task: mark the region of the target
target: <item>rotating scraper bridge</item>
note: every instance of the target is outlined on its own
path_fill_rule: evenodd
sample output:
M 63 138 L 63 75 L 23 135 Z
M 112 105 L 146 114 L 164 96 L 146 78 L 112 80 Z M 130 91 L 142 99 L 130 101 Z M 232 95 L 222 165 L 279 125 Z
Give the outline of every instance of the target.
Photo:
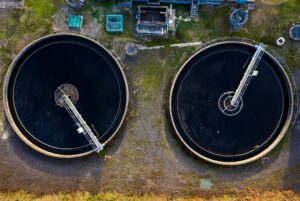
M 257 68 L 262 58 L 266 46 L 262 44 L 261 44 L 254 46 L 256 47 L 256 51 L 251 60 L 240 82 L 238 87 L 235 92 L 228 91 L 221 95 L 221 96 L 218 104 L 220 109 L 223 114 L 231 116 L 238 114 L 241 110 L 243 105 L 243 100 L 242 98 L 252 78 L 253 77 L 258 75 L 258 71 L 256 71 Z M 246 66 L 248 62 L 248 60 L 247 60 L 244 66 Z
M 69 97 L 61 87 L 58 87 L 58 88 L 55 93 L 57 94 L 61 94 L 61 96 L 59 99 L 59 100 L 63 107 L 64 107 L 75 123 L 75 124 L 77 127 L 77 132 L 84 135 L 90 145 L 92 146 L 93 150 L 94 151 L 98 153 L 102 150 L 103 150 L 103 146 L 98 140 L 96 136 L 92 131 L 80 114 Z
M 170 113 L 173 126 L 179 138 L 190 151 L 199 157 L 213 163 L 224 165 L 238 165 L 248 163 L 262 157 L 274 148 L 284 136 L 292 119 L 294 98 L 292 85 L 285 71 L 279 62 L 266 50 L 266 46 L 262 44 L 253 45 L 252 41 L 242 41 L 238 38 L 227 38 L 206 43 L 204 47 L 187 60 L 175 77 L 170 94 Z
M 61 158 L 74 158 L 101 151 L 104 145 L 110 141 L 120 128 L 126 113 L 128 102 L 128 96 L 127 81 L 120 65 L 110 53 L 99 44 L 85 37 L 72 34 L 54 34 L 36 40 L 23 50 L 19 54 L 10 66 L 5 82 L 4 93 L 5 111 L 9 121 L 18 136 L 30 147 L 46 155 Z

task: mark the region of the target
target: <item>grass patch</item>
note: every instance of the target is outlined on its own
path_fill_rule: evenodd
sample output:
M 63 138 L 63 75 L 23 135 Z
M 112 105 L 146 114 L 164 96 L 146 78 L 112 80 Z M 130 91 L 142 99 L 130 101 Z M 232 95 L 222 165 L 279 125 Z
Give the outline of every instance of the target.
M 194 195 L 192 196 L 181 197 L 161 195 L 127 195 L 115 193 L 101 193 L 93 195 L 87 192 L 61 193 L 57 194 L 43 195 L 39 196 L 34 194 L 28 193 L 22 191 L 13 193 L 0 193 L 0 199 L 3 201 L 19 200 L 26 201 L 84 201 L 150 201 L 166 201 L 170 200 L 179 201 L 202 201 L 206 200 L 219 201 L 227 200 L 234 201 L 243 200 L 247 201 L 254 200 L 260 201 L 299 200 L 300 196 L 296 193 L 292 191 L 269 191 L 257 192 L 249 189 L 236 191 L 232 190 L 224 193 L 227 194 L 213 196 L 209 199 Z
M 0 48 L 1 55 L 1 60 L 4 61 L 4 68 L 6 69 L 11 61 L 11 54 L 19 52 L 27 43 L 36 38 L 51 32 L 52 28 L 50 17 L 52 16 L 61 4 L 62 4 L 63 0 L 39 0 L 38 3 L 34 0 L 25 0 L 25 9 L 17 9 L 12 11 L 7 15 L 0 17 L 0 41 L 6 41 L 6 45 L 5 45 Z
M 37 19 L 34 20 L 42 21 L 47 20 L 47 18 L 54 14 L 57 9 L 57 7 L 64 1 L 62 0 L 39 0 L 38 2 L 35 0 L 25 0 L 25 7 L 32 10 Z
M 155 93 L 160 87 L 162 82 L 163 76 L 162 72 L 163 70 L 163 66 L 159 65 L 159 63 L 149 63 L 140 68 L 138 67 L 140 69 L 136 69 L 143 73 L 135 82 L 136 87 L 140 89 L 140 92 L 144 100 L 148 100 L 152 97 L 153 98 L 155 98 Z

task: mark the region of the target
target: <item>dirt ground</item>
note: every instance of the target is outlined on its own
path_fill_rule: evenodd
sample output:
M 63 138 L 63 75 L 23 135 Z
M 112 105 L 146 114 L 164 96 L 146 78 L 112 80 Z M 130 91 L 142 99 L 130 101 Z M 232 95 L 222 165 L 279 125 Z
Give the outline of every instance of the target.
M 169 47 L 161 50 L 149 50 L 141 51 L 135 56 L 126 56 L 123 50 L 129 39 L 127 35 L 108 41 L 106 34 L 101 34 L 101 26 L 94 27 L 99 22 L 90 16 L 85 19 L 85 27 L 81 33 L 97 40 L 105 45 L 121 60 L 128 80 L 130 92 L 130 102 L 127 117 L 121 129 L 118 134 L 105 149 L 105 153 L 100 155 L 93 154 L 89 156 L 77 159 L 55 159 L 39 154 L 24 144 L 13 132 L 4 116 L 3 107 L 1 98 L 0 145 L 0 192 L 25 191 L 44 194 L 62 192 L 87 191 L 91 193 L 106 192 L 116 192 L 124 194 L 133 194 L 138 195 L 147 193 L 156 194 L 178 195 L 225 196 L 233 191 L 250 189 L 255 191 L 284 190 L 290 190 L 300 194 L 300 120 L 296 120 L 278 147 L 262 159 L 247 165 L 235 167 L 225 167 L 213 165 L 193 156 L 180 142 L 176 136 L 170 123 L 168 111 L 168 102 L 169 92 L 173 77 L 185 60 L 195 52 L 198 48 L 173 49 Z M 66 7 L 61 7 L 53 17 L 53 32 L 68 32 L 65 26 L 64 17 L 68 12 Z M 204 191 L 200 189 L 200 179 L 212 180 L 212 189 Z M 297 88 L 300 88 L 300 71 L 293 67 L 292 71 Z M 104 161 L 104 154 L 111 156 L 112 160 Z

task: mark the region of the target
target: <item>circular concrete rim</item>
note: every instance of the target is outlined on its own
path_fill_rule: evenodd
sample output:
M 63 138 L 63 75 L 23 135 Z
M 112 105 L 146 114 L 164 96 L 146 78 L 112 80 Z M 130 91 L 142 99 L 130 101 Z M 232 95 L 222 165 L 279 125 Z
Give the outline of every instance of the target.
M 247 159 L 242 160 L 238 161 L 230 162 L 212 159 L 200 154 L 188 145 L 181 136 L 175 125 L 174 118 L 172 112 L 172 96 L 176 81 L 184 68 L 190 60 L 194 58 L 198 54 L 203 51 L 211 47 L 222 44 L 233 43 L 242 44 L 247 45 L 253 47 L 253 45 L 247 42 L 239 41 L 233 41 L 229 41 L 217 42 L 209 45 L 199 50 L 190 57 L 181 67 L 174 78 L 172 84 L 169 96 L 169 111 L 173 128 L 174 128 L 177 135 L 183 144 L 193 153 L 197 156 L 204 160 L 218 165 L 229 166 L 236 166 L 246 164 L 254 161 L 261 158 L 271 151 L 281 141 L 288 129 L 291 122 L 293 111 L 293 103 L 294 105 L 292 85 L 289 78 L 281 64 L 277 60 L 276 58 L 272 56 L 269 52 L 265 50 L 265 54 L 271 57 L 280 68 L 285 77 L 285 81 L 287 82 L 288 88 L 289 106 L 286 120 L 277 138 L 265 149 L 261 152 L 254 156 Z
M 10 108 L 8 102 L 8 86 L 11 76 L 13 70 L 17 62 L 24 53 L 33 46 L 43 40 L 54 37 L 59 36 L 73 36 L 80 37 L 95 43 L 106 51 L 112 58 L 116 63 L 119 68 L 125 83 L 126 93 L 126 98 L 125 109 L 123 115 L 119 124 L 114 133 L 104 142 L 101 144 L 105 145 L 115 136 L 120 129 L 126 116 L 129 102 L 129 94 L 128 83 L 124 72 L 121 66 L 122 66 L 118 61 L 114 55 L 103 46 L 96 41 L 85 36 L 77 34 L 67 33 L 56 33 L 41 37 L 35 40 L 22 49 L 14 59 L 10 65 L 6 74 L 4 82 L 3 93 L 4 110 L 7 118 L 10 124 L 14 131 L 19 137 L 20 139 L 33 149 L 41 153 L 51 157 L 60 158 L 76 158 L 88 155 L 94 152 L 92 150 L 78 154 L 73 154 L 69 155 L 59 154 L 53 153 L 41 148 L 34 144 L 29 140 L 25 137 L 16 124 L 11 113 Z

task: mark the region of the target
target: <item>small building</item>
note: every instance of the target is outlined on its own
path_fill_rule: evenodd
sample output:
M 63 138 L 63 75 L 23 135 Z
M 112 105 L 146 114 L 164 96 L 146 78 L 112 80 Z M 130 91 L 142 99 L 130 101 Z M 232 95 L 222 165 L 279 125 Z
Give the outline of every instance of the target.
M 140 34 L 149 35 L 157 35 L 162 36 L 167 34 L 170 28 L 171 27 L 175 27 L 175 10 L 171 8 L 170 10 L 167 6 L 139 6 L 136 18 L 137 18 L 136 28 L 136 32 Z
M 83 16 L 74 15 L 70 15 L 67 22 L 68 22 L 68 26 L 70 30 L 71 29 L 80 30 L 82 27 L 83 20 Z
M 161 3 L 174 4 L 186 4 L 186 5 L 190 4 L 205 5 L 220 5 L 224 3 L 225 2 L 234 2 L 238 4 L 252 3 L 256 1 L 254 0 L 129 0 L 129 2 L 137 2 L 146 3 L 149 5 L 160 5 Z M 124 0 L 120 0 L 118 1 L 124 2 Z
M 218 6 L 223 4 L 227 2 L 231 2 L 236 3 L 242 5 L 242 4 L 251 3 L 251 4 L 255 3 L 255 0 L 114 0 L 114 2 L 118 2 L 118 6 L 121 7 L 132 7 L 133 3 L 144 4 L 150 5 L 151 6 L 155 5 L 168 4 L 175 4 L 190 5 L 190 17 L 193 18 L 197 18 L 198 16 L 199 10 L 199 6 L 204 5 Z
M 123 32 L 123 16 L 121 15 L 109 14 L 107 15 L 106 16 L 106 31 L 109 32 Z

